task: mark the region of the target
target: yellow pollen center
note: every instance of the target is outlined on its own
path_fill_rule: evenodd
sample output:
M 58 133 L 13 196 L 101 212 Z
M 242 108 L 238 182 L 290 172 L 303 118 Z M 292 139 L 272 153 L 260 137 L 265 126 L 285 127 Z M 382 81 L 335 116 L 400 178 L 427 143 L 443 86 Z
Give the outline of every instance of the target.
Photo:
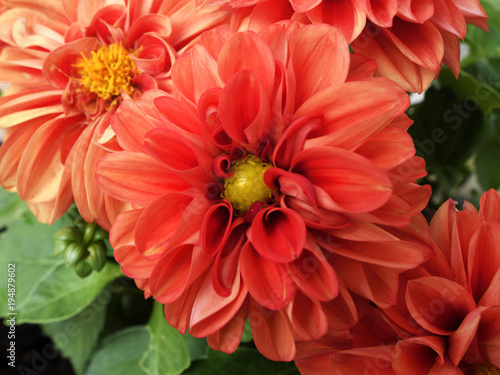
M 234 161 L 229 171 L 234 173 L 228 178 L 224 179 L 224 189 L 220 196 L 230 202 L 236 210 L 242 213 L 247 212 L 251 205 L 256 201 L 263 202 L 270 198 L 273 190 L 266 185 L 263 179 L 264 172 L 272 166 L 264 162 L 256 156 L 250 155 L 245 158 Z
M 82 58 L 74 65 L 78 70 L 80 77 L 78 80 L 84 88 L 105 100 L 111 99 L 120 95 L 122 89 L 129 94 L 134 90 L 130 80 L 138 73 L 135 63 L 121 43 L 115 43 L 108 46 L 102 46 L 96 51 L 91 51 L 91 56 L 87 57 L 82 54 Z
M 493 365 L 491 364 L 486 366 L 487 365 L 479 366 L 475 367 L 474 370 L 473 374 L 476 375 L 500 375 L 500 370 Z

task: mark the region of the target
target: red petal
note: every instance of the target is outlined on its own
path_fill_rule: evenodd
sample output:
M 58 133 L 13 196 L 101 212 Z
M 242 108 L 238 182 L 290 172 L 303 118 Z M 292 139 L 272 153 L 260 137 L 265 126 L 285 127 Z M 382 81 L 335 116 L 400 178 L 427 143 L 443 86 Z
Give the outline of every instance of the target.
M 232 221 L 233 213 L 232 205 L 225 202 L 212 206 L 207 212 L 203 220 L 200 232 L 200 237 L 201 251 L 209 257 L 211 258 L 221 251 L 229 236 Z
M 393 25 L 393 19 L 396 15 L 398 10 L 398 4 L 397 0 L 374 1 L 366 1 L 367 8 L 366 10 L 367 16 L 366 14 L 367 19 L 381 27 L 388 28 Z
M 128 245 L 133 245 L 135 227 L 138 219 L 142 213 L 143 209 L 139 209 L 135 210 L 130 210 L 125 212 L 118 216 L 111 229 L 109 235 L 109 239 L 110 243 L 113 248 L 117 248 Z
M 253 339 L 259 352 L 269 359 L 276 361 L 291 361 L 295 356 L 296 350 L 294 337 L 290 322 L 284 311 L 274 311 L 263 308 L 254 301 L 250 299 L 250 306 L 249 315 Z
M 324 24 L 318 24 L 301 28 L 294 33 L 290 45 L 290 64 L 296 79 L 296 106 L 298 107 L 315 94 L 327 88 L 339 85 L 344 82 L 347 76 L 349 68 L 349 52 L 347 43 L 343 35 L 336 29 Z
M 116 260 L 120 265 L 123 272 L 126 276 L 136 279 L 142 279 L 149 278 L 152 272 L 156 265 L 156 262 L 147 260 L 142 254 L 138 252 L 136 246 L 123 246 L 115 249 L 113 254 Z
M 446 344 L 443 338 L 435 336 L 427 336 L 423 337 L 412 337 L 406 340 L 398 342 L 393 354 L 392 366 L 397 374 L 401 373 L 413 375 L 431 374 L 431 370 L 437 363 L 444 364 L 444 353 L 446 349 Z M 452 370 L 452 366 L 446 366 L 450 373 L 454 375 L 461 374 Z
M 274 58 L 268 45 L 256 34 L 252 32 L 236 33 L 224 46 L 219 54 L 218 67 L 219 74 L 223 81 L 227 83 L 233 75 L 243 70 L 248 70 L 252 72 L 265 90 L 269 90 L 272 86 L 275 74 L 274 70 L 275 68 Z
M 471 343 L 475 337 L 481 318 L 481 314 L 485 307 L 480 307 L 475 309 L 468 314 L 461 323 L 457 330 L 450 335 L 448 341 L 448 353 L 451 360 L 455 366 L 458 366 L 462 360 Z
M 408 21 L 418 23 L 422 23 L 428 20 L 435 13 L 434 4 L 434 0 L 422 0 L 418 1 L 406 0 L 398 0 L 398 16 Z
M 97 166 L 97 173 L 96 177 L 99 185 L 106 193 L 120 200 L 141 205 L 148 204 L 168 192 L 175 191 L 182 191 L 191 186 L 178 178 L 151 157 L 145 154 L 130 152 L 120 152 L 108 155 L 100 160 Z
M 251 296 L 261 305 L 272 310 L 278 310 L 282 308 L 295 296 L 296 286 L 284 267 L 280 264 L 275 263 L 262 257 L 257 253 L 249 242 L 242 248 L 240 259 L 241 274 Z
M 450 280 L 434 276 L 430 276 L 409 281 L 406 293 L 406 303 L 411 314 L 418 324 L 430 332 L 442 335 L 448 335 L 457 329 L 469 311 L 475 309 L 476 305 L 469 293 L 461 286 Z
M 319 302 L 312 300 L 305 295 L 299 292 L 287 307 L 289 312 L 290 320 L 295 332 L 297 341 L 311 341 L 319 339 L 328 332 L 328 321 Z
M 373 163 L 361 156 L 342 149 L 321 147 L 319 148 L 305 150 L 296 155 L 292 163 L 292 170 L 306 177 L 314 184 L 325 191 L 333 201 L 337 205 L 343 210 L 355 212 L 367 212 L 379 208 L 388 201 L 392 194 L 392 185 L 389 177 Z
M 262 147 L 263 143 L 269 140 L 272 134 L 270 130 L 270 114 L 269 101 L 262 85 L 259 81 L 256 75 L 252 72 L 245 70 L 235 75 L 228 81 L 221 94 L 219 109 L 219 114 L 222 126 L 228 135 L 235 141 L 243 145 L 250 145 L 255 148 Z
M 335 352 L 330 355 L 332 370 L 332 374 L 366 374 L 389 375 L 393 375 L 395 374 L 391 366 L 391 355 L 394 349 L 394 345 L 380 345 L 382 346 L 353 349 L 351 350 L 343 350 Z
M 264 180 L 266 185 L 290 197 L 293 197 L 306 204 L 316 207 L 317 204 L 316 193 L 312 184 L 309 180 L 300 174 L 289 172 L 279 168 L 269 168 L 264 175 Z
M 273 262 L 283 263 L 292 262 L 299 257 L 304 247 L 306 236 L 306 229 L 304 221 L 297 212 L 286 208 L 272 208 L 260 211 L 254 218 L 248 237 L 256 251 L 263 257 Z
M 481 196 L 480 203 L 480 213 L 484 220 L 493 222 L 500 223 L 500 192 L 493 189 L 490 189 Z

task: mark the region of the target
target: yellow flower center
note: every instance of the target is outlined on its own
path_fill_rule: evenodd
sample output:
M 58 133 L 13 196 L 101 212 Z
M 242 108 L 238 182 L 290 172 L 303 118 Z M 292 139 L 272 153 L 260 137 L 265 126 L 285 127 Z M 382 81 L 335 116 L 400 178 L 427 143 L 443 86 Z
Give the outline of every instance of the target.
M 266 185 L 263 180 L 264 172 L 272 166 L 264 162 L 256 156 L 250 155 L 245 158 L 237 160 L 233 163 L 230 169 L 233 174 L 228 178 L 224 179 L 224 189 L 220 196 L 230 202 L 236 210 L 242 213 L 246 212 L 255 201 L 263 202 L 270 198 L 273 190 Z
M 474 370 L 473 374 L 476 375 L 500 375 L 500 370 L 493 365 L 491 364 L 486 366 L 487 365 L 479 366 L 475 367 Z
M 91 51 L 91 56 L 87 57 L 82 54 L 82 58 L 74 65 L 78 70 L 80 77 L 78 80 L 82 86 L 90 92 L 94 93 L 104 100 L 112 99 L 120 95 L 122 89 L 130 95 L 133 91 L 131 80 L 138 72 L 137 68 L 133 59 L 129 56 L 129 52 L 123 47 L 121 43 L 115 43 L 108 46 L 102 46 L 96 51 Z

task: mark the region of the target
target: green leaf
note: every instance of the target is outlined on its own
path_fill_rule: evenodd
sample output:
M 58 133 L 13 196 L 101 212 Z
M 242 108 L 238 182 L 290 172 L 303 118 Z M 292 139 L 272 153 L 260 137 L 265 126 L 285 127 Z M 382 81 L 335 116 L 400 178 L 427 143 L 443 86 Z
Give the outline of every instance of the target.
M 147 325 L 151 337 L 148 350 L 140 363 L 147 373 L 151 375 L 174 375 L 182 373 L 184 369 L 189 368 L 190 360 L 188 351 L 181 334 L 174 328 L 169 325 L 165 318 L 162 304 L 155 302 L 150 320 Z
M 498 167 L 498 162 L 500 159 L 500 141 L 496 139 L 486 139 L 478 148 L 477 154 L 475 160 L 476 169 L 479 182 L 481 186 L 485 191 L 491 188 L 496 189 L 500 188 L 500 171 Z
M 264 357 L 255 349 L 240 347 L 232 354 L 227 354 L 209 349 L 207 354 L 207 358 L 196 361 L 184 374 L 189 375 L 210 375 L 214 374 L 235 375 L 298 375 L 299 371 L 293 362 L 289 363 L 272 361 Z
M 208 345 L 206 338 L 197 338 L 192 336 L 187 333 L 182 335 L 185 344 L 189 353 L 189 357 L 192 362 L 197 359 L 202 358 L 206 356 L 206 352 Z
M 134 326 L 126 328 L 107 337 L 103 342 L 99 350 L 96 351 L 90 362 L 85 375 L 135 375 L 146 374 L 139 364 L 141 360 L 148 348 L 150 337 L 149 330 L 144 326 Z
M 486 12 L 489 18 L 488 22 L 489 26 L 489 32 L 487 32 L 474 26 L 468 26 L 465 42 L 470 46 L 470 54 L 464 63 L 466 63 L 477 58 L 491 57 L 500 56 L 500 46 L 498 42 L 500 35 L 500 3 L 496 0 L 481 0 L 481 4 Z
M 63 355 L 71 361 L 73 368 L 78 375 L 83 373 L 86 364 L 96 346 L 98 337 L 104 325 L 107 304 L 102 302 L 98 297 L 87 307 L 75 316 L 65 320 L 53 323 L 44 324 L 43 329 L 46 334 L 50 336 Z

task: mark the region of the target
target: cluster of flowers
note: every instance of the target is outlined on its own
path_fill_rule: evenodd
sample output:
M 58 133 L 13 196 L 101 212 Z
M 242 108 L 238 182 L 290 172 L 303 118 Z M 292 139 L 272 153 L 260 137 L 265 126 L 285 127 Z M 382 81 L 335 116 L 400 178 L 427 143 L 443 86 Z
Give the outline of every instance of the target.
M 238 347 L 246 320 L 250 322 L 254 342 L 261 353 L 272 360 L 295 361 L 303 374 L 346 373 L 422 374 L 498 373 L 500 358 L 500 194 L 492 190 L 484 195 L 479 214 L 470 204 L 458 213 L 452 201 L 444 204 L 429 226 L 421 213 L 430 198 L 430 188 L 416 183 L 427 172 L 406 130 L 412 122 L 405 113 L 410 103 L 407 92 L 424 92 L 445 62 L 456 75 L 460 69 L 459 40 L 465 36 L 467 22 L 487 29 L 486 15 L 477 0 L 384 0 L 157 0 L 153 1 L 3 0 L 0 12 L 0 80 L 11 85 L 0 101 L 0 126 L 6 129 L 0 152 L 0 184 L 18 193 L 41 222 L 53 223 L 75 202 L 83 218 L 108 230 L 116 261 L 145 294 L 164 304 L 166 320 L 180 331 L 206 338 L 212 348 L 230 353 Z

